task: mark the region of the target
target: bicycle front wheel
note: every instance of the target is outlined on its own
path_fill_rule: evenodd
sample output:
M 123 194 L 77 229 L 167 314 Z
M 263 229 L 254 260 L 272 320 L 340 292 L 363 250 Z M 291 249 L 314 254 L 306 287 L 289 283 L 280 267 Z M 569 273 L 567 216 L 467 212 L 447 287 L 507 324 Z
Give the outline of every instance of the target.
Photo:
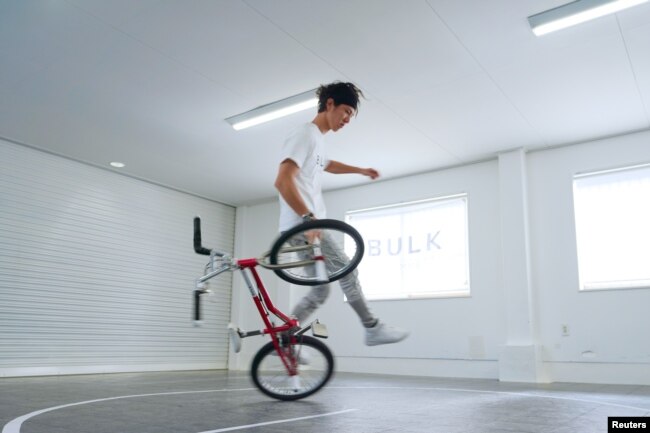
M 322 388 L 331 378 L 334 366 L 333 354 L 325 344 L 313 337 L 303 335 L 296 338 L 294 342 L 283 348 L 289 360 L 293 360 L 296 365 L 296 374 L 290 375 L 286 367 L 277 352 L 272 342 L 268 343 L 261 348 L 253 359 L 251 370 L 253 382 L 265 395 L 281 400 L 295 400 L 304 398 L 313 394 Z
M 359 265 L 364 253 L 364 245 L 362 237 L 355 228 L 341 221 L 329 219 L 322 219 L 305 222 L 285 232 L 276 240 L 271 249 L 269 260 L 272 265 L 281 265 L 273 271 L 281 278 L 291 283 L 301 285 L 320 285 L 335 281 L 348 275 Z

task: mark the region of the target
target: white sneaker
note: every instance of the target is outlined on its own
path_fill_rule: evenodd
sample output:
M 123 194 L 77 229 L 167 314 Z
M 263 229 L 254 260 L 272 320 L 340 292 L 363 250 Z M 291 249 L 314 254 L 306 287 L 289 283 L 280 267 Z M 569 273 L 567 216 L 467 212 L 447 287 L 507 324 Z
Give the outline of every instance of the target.
M 386 344 L 396 343 L 405 339 L 409 334 L 409 332 L 400 328 L 387 325 L 379 321 L 374 327 L 366 328 L 366 340 L 365 342 L 367 346 L 372 346 Z

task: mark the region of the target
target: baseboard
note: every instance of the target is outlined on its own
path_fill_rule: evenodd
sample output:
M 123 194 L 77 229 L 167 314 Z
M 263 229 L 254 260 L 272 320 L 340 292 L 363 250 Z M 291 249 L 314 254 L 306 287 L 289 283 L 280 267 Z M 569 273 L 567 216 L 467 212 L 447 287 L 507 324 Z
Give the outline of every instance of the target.
M 606 384 L 635 385 L 650 385 L 650 363 L 618 363 L 596 362 L 543 362 L 548 376 L 554 382 L 581 383 Z
M 225 369 L 225 366 L 219 366 L 215 363 L 190 363 L 186 364 L 161 364 L 139 365 L 108 365 L 86 366 L 50 366 L 26 367 L 0 368 L 0 376 L 5 378 L 12 377 L 50 376 L 69 375 L 100 374 L 149 372 L 205 370 Z
M 406 358 L 348 357 L 337 356 L 336 361 L 336 370 L 342 372 L 398 375 L 432 377 L 454 377 L 471 378 L 498 379 L 498 362 L 494 360 L 457 360 Z
M 336 360 L 336 370 L 342 372 L 437 377 L 476 378 L 483 379 L 499 379 L 499 362 L 495 360 L 460 360 L 392 358 L 358 357 L 344 357 L 338 356 Z M 600 384 L 642 385 L 650 385 L 650 363 L 596 363 L 574 362 L 542 362 L 542 367 L 544 380 L 535 383 L 577 383 Z

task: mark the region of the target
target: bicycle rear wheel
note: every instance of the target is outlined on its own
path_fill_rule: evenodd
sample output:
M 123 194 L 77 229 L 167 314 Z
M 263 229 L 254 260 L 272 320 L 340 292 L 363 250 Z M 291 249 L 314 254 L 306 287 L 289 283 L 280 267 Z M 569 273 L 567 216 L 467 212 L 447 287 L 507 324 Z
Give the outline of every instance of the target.
M 289 359 L 296 363 L 297 374 L 290 375 L 280 356 L 278 355 L 272 342 L 268 343 L 261 348 L 253 359 L 251 370 L 253 382 L 265 395 L 281 400 L 296 400 L 312 395 L 323 387 L 330 379 L 333 373 L 334 363 L 333 355 L 327 346 L 315 338 L 303 335 L 295 337 L 295 341 L 282 349 Z
M 324 219 L 305 222 L 285 232 L 276 240 L 271 249 L 269 260 L 272 265 L 280 265 L 284 267 L 273 270 L 279 277 L 291 283 L 301 285 L 320 285 L 335 281 L 353 272 L 362 259 L 364 252 L 364 245 L 362 237 L 355 228 L 341 221 L 329 219 Z

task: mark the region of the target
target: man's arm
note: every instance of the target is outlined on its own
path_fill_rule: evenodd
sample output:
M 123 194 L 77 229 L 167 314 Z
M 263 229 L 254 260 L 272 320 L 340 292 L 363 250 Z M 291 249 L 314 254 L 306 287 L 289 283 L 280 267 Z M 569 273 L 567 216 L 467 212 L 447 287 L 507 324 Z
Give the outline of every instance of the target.
M 325 170 L 326 171 L 333 174 L 349 174 L 347 173 L 361 174 L 369 177 L 374 180 L 379 177 L 378 171 L 372 168 L 362 168 L 345 164 L 331 159 Z
M 284 200 L 294 211 L 298 215 L 302 216 L 312 211 L 306 205 L 295 183 L 295 178 L 300 170 L 297 164 L 292 159 L 285 159 L 279 166 L 278 174 L 275 181 L 275 186 Z

